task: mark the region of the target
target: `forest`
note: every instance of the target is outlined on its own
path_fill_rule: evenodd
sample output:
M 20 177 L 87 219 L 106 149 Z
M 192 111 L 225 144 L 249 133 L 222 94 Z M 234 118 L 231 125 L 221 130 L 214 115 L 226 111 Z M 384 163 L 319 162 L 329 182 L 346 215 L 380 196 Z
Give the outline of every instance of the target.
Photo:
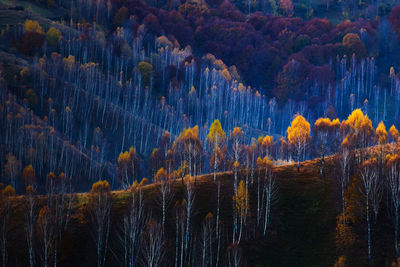
M 0 262 L 3 266 L 237 266 L 400 266 L 400 119 L 400 1 L 296 0 L 68 0 L 0 0 Z

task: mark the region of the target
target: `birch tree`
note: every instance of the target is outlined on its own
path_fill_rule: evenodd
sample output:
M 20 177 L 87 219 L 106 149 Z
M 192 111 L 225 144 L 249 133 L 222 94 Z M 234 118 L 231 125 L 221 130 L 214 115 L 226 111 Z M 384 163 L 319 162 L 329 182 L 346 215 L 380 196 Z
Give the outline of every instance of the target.
M 213 253 L 214 249 L 214 245 L 213 245 L 215 240 L 214 235 L 214 217 L 212 213 L 208 213 L 205 217 L 202 224 L 201 234 L 202 242 L 201 246 L 202 254 L 202 266 L 214 266 L 214 258 Z
M 157 172 L 155 176 L 155 181 L 157 184 L 160 194 L 160 198 L 162 214 L 162 226 L 164 230 L 165 225 L 166 215 L 168 206 L 169 206 L 171 198 L 172 198 L 172 191 L 170 190 L 169 181 L 168 183 L 169 178 L 167 172 L 164 168 L 160 168 Z
M 393 218 L 394 234 L 393 232 L 394 238 L 394 247 L 397 255 L 399 254 L 398 237 L 399 233 L 399 229 L 400 195 L 400 155 L 389 156 L 386 165 L 386 181 L 387 187 L 389 191 L 389 195 L 391 200 L 392 209 L 390 209 L 392 213 Z
M 234 232 L 233 234 L 234 236 L 233 241 L 238 243 L 239 245 L 242 238 L 244 225 L 245 217 L 249 215 L 247 212 L 248 208 L 249 210 L 248 191 L 243 180 L 239 183 L 238 189 L 234 196 L 233 197 L 234 208 L 236 215 L 237 213 L 237 217 L 234 221 Z M 239 220 L 239 224 L 237 221 L 235 220 Z M 235 237 L 237 233 L 237 237 L 235 239 Z
M 399 132 L 393 124 L 389 129 L 388 134 L 388 140 L 390 144 L 391 142 L 392 152 L 393 153 L 394 153 L 395 147 L 399 140 Z
M 230 136 L 229 138 L 232 144 L 233 161 L 234 161 L 233 167 L 234 179 L 234 190 L 236 193 L 237 187 L 238 173 L 238 169 L 240 165 L 239 160 L 240 162 L 240 157 L 242 150 L 242 145 L 241 145 L 244 133 L 241 129 L 240 127 L 236 127 L 230 132 Z
M 287 130 L 287 135 L 289 143 L 292 147 L 295 152 L 297 161 L 297 171 L 300 172 L 300 162 L 303 157 L 308 142 L 311 138 L 310 133 L 310 125 L 302 115 L 296 114 L 291 124 Z
M 29 264 L 30 267 L 33 267 L 35 263 L 34 236 L 34 232 L 36 223 L 37 211 L 37 201 L 35 195 L 35 191 L 33 187 L 29 185 L 26 189 L 25 200 L 25 225 L 26 239 L 28 248 Z
M 132 187 L 131 192 L 128 213 L 124 216 L 123 221 L 122 236 L 124 255 L 124 259 L 125 267 L 135 267 L 140 249 L 140 240 L 148 219 L 145 213 L 145 210 L 142 189 L 140 185 L 136 185 Z
M 226 135 L 222 128 L 221 124 L 219 120 L 215 120 L 211 125 L 210 128 L 209 133 L 207 137 L 207 141 L 211 147 L 213 156 L 213 160 L 212 164 L 213 168 L 214 182 L 216 182 L 216 175 L 218 164 L 218 160 L 222 161 L 221 156 L 224 156 L 222 155 L 217 152 L 221 150 L 221 146 L 225 143 L 226 139 Z
M 41 245 L 41 251 L 40 255 L 42 262 L 42 266 L 46 267 L 50 265 L 51 256 L 54 244 L 54 223 L 51 216 L 50 211 L 48 206 L 43 206 L 40 210 L 38 217 L 37 224 L 37 230 L 39 238 Z
M 376 159 L 370 159 L 365 161 L 362 165 L 360 170 L 361 186 L 361 191 L 363 192 L 365 199 L 365 206 L 366 210 L 365 215 L 367 226 L 367 232 L 368 254 L 368 260 L 371 260 L 372 254 L 372 249 L 371 226 L 371 220 L 370 215 L 371 203 L 373 196 L 375 192 L 375 187 L 379 186 L 378 182 L 377 165 Z
M 150 267 L 154 267 L 161 266 L 163 258 L 165 252 L 164 243 L 165 243 L 164 236 L 164 232 L 161 225 L 156 222 L 152 219 L 150 219 L 147 224 L 142 240 L 142 251 L 143 261 L 142 259 L 144 265 Z
M 93 184 L 91 190 L 89 194 L 89 201 L 88 206 L 95 236 L 96 253 L 97 257 L 97 263 L 98 267 L 102 267 L 105 266 L 108 251 L 108 247 L 110 228 L 111 197 L 111 190 L 108 183 L 105 179 L 104 181 L 99 181 Z

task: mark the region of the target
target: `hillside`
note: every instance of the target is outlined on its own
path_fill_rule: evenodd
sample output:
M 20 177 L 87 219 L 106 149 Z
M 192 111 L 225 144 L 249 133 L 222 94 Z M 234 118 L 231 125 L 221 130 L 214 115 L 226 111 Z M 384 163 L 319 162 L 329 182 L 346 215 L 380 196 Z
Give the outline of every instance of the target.
M 273 205 L 272 218 L 272 225 L 266 238 L 249 239 L 243 242 L 243 257 L 249 266 L 332 266 L 336 258 L 334 243 L 335 221 L 336 212 L 333 186 L 332 167 L 329 162 L 326 178 L 320 179 L 318 174 L 317 160 L 302 162 L 302 171 L 298 173 L 295 165 L 280 166 L 273 169 L 276 174 L 279 191 L 277 202 Z M 76 194 L 69 226 L 63 235 L 63 243 L 61 247 L 59 266 L 89 266 L 95 264 L 94 243 L 91 234 L 91 227 L 86 209 L 88 194 Z M 10 266 L 27 264 L 27 257 L 24 227 L 24 219 L 23 196 L 13 199 L 9 241 L 9 252 Z M 212 175 L 203 175 L 198 177 L 198 181 L 195 187 L 195 211 L 193 219 L 195 229 L 199 230 L 202 219 L 209 212 L 215 212 L 215 185 L 212 181 Z M 118 191 L 112 193 L 112 224 L 110 254 L 106 266 L 115 266 L 120 261 L 121 249 L 118 245 L 118 231 L 120 230 L 122 214 L 127 210 L 129 193 Z M 218 173 L 218 179 L 222 184 L 221 220 L 226 227 L 231 227 L 232 206 L 232 173 Z M 155 203 L 157 192 L 157 185 L 148 185 L 143 187 L 146 204 L 146 208 L 151 209 L 153 217 L 159 218 L 161 212 Z M 167 233 L 171 234 L 174 230 L 173 204 L 169 206 L 167 220 Z M 179 181 L 173 186 L 174 200 L 182 198 L 183 187 Z M 41 202 L 45 201 L 45 197 L 39 197 Z M 166 259 L 172 257 L 167 252 Z M 250 199 L 255 200 L 251 192 Z M 256 212 L 252 209 L 252 216 Z
M 278 0 L 0 0 L 0 260 L 1 266 L 130 266 L 212 267 L 217 266 L 389 266 L 400 254 L 400 134 L 397 129 L 400 119 L 400 7 L 400 1 Z

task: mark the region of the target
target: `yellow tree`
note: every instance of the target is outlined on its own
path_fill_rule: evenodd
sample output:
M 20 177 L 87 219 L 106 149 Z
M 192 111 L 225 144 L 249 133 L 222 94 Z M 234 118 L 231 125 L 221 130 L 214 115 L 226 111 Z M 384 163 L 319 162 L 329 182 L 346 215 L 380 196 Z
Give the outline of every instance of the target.
M 372 136 L 374 132 L 374 127 L 373 129 L 372 123 L 368 116 L 363 114 L 363 112 L 359 109 L 355 109 L 348 117 L 348 119 L 343 121 L 341 127 L 341 131 L 343 136 L 347 136 L 351 145 L 355 148 L 361 148 L 366 147 L 369 145 Z
M 388 138 L 388 134 L 386 130 L 386 128 L 383 122 L 381 121 L 376 129 L 376 138 L 377 142 L 379 145 L 383 145 L 387 143 Z
M 43 30 L 39 23 L 37 21 L 31 20 L 29 20 L 29 19 L 25 21 L 24 26 L 24 30 L 28 32 L 35 32 L 41 34 L 43 34 Z
M 237 191 L 233 197 L 235 212 L 238 216 L 240 223 L 238 227 L 236 218 L 234 222 L 235 233 L 238 231 L 238 236 L 237 243 L 240 243 L 242 235 L 243 229 L 243 224 L 245 220 L 246 216 L 248 216 L 249 203 L 248 198 L 248 191 L 243 180 L 239 182 L 239 185 Z M 237 231 L 236 229 L 239 227 Z
M 214 180 L 215 183 L 216 179 L 216 173 L 218 165 L 218 162 L 222 162 L 223 158 L 223 154 L 222 153 L 218 153 L 218 151 L 222 151 L 221 150 L 220 146 L 224 144 L 226 140 L 226 134 L 223 130 L 220 121 L 216 119 L 211 125 L 209 131 L 209 133 L 207 137 L 207 141 L 210 145 L 212 147 L 213 161 L 212 166 L 213 164 Z
M 199 161 L 200 156 L 203 150 L 202 144 L 199 138 L 199 130 L 197 125 L 192 128 L 187 128 L 182 131 L 173 145 L 173 149 L 175 152 L 175 154 L 181 154 L 181 160 L 188 163 L 188 168 L 189 176 L 193 174 L 195 182 L 196 182 L 197 169 Z
M 296 154 L 297 164 L 297 171 L 300 172 L 300 161 L 305 152 L 307 144 L 311 138 L 310 133 L 310 124 L 304 117 L 297 113 L 291 124 L 287 130 L 287 135 L 289 143 L 292 147 Z
M 269 136 L 267 135 L 264 137 L 260 136 L 258 140 L 258 143 L 261 151 L 261 155 L 264 156 L 270 157 L 271 156 L 271 152 L 273 147 L 273 136 Z
M 120 154 L 118 158 L 117 163 L 118 173 L 121 180 L 122 185 L 125 189 L 130 187 L 130 186 L 137 177 L 137 174 L 139 170 L 139 164 L 137 155 L 136 151 L 132 146 L 128 151 L 122 152 Z

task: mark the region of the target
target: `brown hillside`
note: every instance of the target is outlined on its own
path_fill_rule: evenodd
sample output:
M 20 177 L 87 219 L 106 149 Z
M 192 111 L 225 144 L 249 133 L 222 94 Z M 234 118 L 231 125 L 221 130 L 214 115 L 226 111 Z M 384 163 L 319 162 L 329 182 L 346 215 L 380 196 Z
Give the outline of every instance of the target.
M 242 242 L 242 246 L 244 258 L 249 266 L 331 266 L 336 258 L 334 245 L 335 219 L 336 215 L 333 188 L 333 174 L 332 158 L 327 158 L 327 174 L 325 178 L 319 178 L 318 166 L 319 160 L 306 161 L 301 164 L 301 172 L 297 172 L 295 164 L 274 167 L 279 188 L 279 197 L 273 206 L 272 217 L 272 226 L 266 238 L 262 236 Z M 96 257 L 92 230 L 86 207 L 89 195 L 84 193 L 75 195 L 71 221 L 67 230 L 63 236 L 63 243 L 59 259 L 59 266 L 94 266 Z M 15 197 L 13 204 L 10 229 L 9 250 L 10 266 L 24 266 L 28 263 L 25 232 L 24 227 L 24 196 Z M 216 213 L 216 186 L 212 180 L 212 175 L 203 175 L 199 176 L 195 188 L 195 209 L 193 220 L 194 230 L 199 231 L 202 220 L 208 212 Z M 123 263 L 119 256 L 121 247 L 118 237 L 121 226 L 121 219 L 128 207 L 129 192 L 113 191 L 112 224 L 110 251 L 108 258 L 108 266 L 115 266 Z M 231 231 L 232 223 L 232 203 L 233 185 L 231 171 L 217 174 L 217 178 L 221 183 L 221 217 L 227 237 Z M 158 195 L 157 184 L 152 184 L 143 187 L 147 211 L 151 211 L 153 218 L 160 219 L 161 211 L 157 202 Z M 168 209 L 167 218 L 167 236 L 174 236 L 174 218 L 173 204 L 184 196 L 184 187 L 179 179 L 173 186 L 174 197 Z M 250 190 L 251 213 L 255 215 L 255 195 L 254 190 Z M 37 211 L 46 201 L 46 196 L 38 196 Z M 168 242 L 168 249 L 172 252 L 168 254 L 174 255 L 174 242 Z M 173 259 L 166 260 L 173 263 Z M 241 178 L 246 174 L 242 173 Z

